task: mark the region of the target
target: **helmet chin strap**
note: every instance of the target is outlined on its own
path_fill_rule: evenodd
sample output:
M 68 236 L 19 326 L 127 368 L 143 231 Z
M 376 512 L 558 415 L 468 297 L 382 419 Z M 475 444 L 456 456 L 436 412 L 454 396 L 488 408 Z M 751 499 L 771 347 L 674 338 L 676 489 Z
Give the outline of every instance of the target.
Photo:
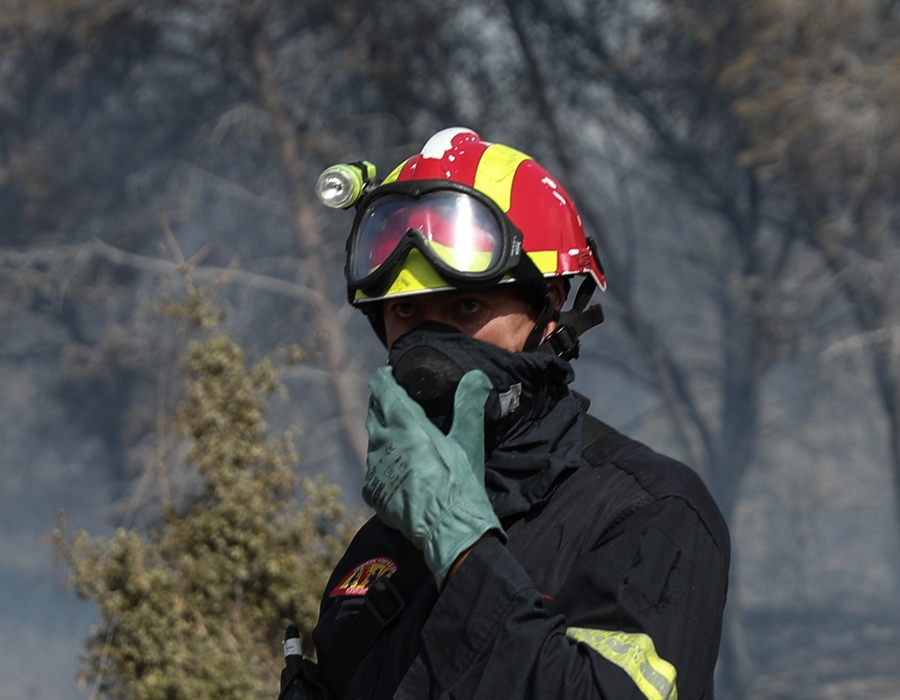
M 518 283 L 526 299 L 539 312 L 535 325 L 526 340 L 523 350 L 548 352 L 567 360 L 578 358 L 580 350 L 578 337 L 589 329 L 601 323 L 605 319 L 600 304 L 585 308 L 598 285 L 591 276 L 586 277 L 579 287 L 570 310 L 563 312 L 557 311 L 553 292 L 549 282 L 540 272 L 527 254 L 522 257 L 515 274 Z M 548 324 L 552 320 L 557 321 L 557 327 L 545 339 L 544 334 Z
M 541 310 L 540 310 L 534 327 L 529 334 L 524 345 L 523 350 L 529 352 L 537 350 L 541 345 L 544 338 L 544 332 L 549 322 L 558 319 L 560 315 L 556 308 L 551 295 L 548 296 Z
M 587 308 L 587 304 L 596 288 L 596 282 L 590 277 L 586 277 L 579 287 L 572 307 L 569 311 L 559 312 L 551 305 L 552 313 L 548 319 L 544 319 L 546 311 L 542 311 L 537 323 L 526 342 L 526 350 L 532 349 L 547 352 L 567 360 L 576 359 L 580 352 L 579 336 L 591 328 L 603 322 L 604 316 L 600 303 Z M 556 328 L 543 340 L 543 334 L 550 317 L 558 321 Z

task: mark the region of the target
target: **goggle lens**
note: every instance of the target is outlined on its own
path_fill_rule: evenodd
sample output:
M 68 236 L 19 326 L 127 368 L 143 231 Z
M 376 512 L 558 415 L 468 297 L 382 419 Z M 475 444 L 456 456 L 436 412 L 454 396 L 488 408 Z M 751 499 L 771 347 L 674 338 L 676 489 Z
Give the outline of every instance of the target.
M 418 240 L 425 253 L 456 271 L 463 273 L 483 273 L 494 268 L 502 258 L 504 241 L 500 223 L 489 209 L 475 198 L 463 193 L 436 191 L 418 198 L 403 196 L 386 195 L 373 201 L 362 215 L 353 243 L 351 258 L 351 273 L 356 280 L 363 280 L 377 270 L 400 245 L 409 230 L 413 230 L 420 236 Z

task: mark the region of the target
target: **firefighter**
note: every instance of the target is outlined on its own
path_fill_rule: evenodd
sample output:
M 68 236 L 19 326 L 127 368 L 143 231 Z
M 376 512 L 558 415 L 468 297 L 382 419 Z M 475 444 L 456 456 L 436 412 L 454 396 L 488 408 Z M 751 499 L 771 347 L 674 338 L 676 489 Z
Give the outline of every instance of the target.
M 559 181 L 529 156 L 504 145 L 488 143 L 467 128 L 442 130 L 378 184 L 368 162 L 347 166 L 357 180 L 320 179 L 320 197 L 342 207 L 356 206 L 345 266 L 349 301 L 364 312 L 388 350 L 388 360 L 370 382 L 368 467 L 362 497 L 376 512 L 355 537 L 327 584 L 313 637 L 318 663 L 307 662 L 291 690 L 296 698 L 590 698 L 647 700 L 712 698 L 729 564 L 729 537 L 720 513 L 698 476 L 684 465 L 649 449 L 587 414 L 588 401 L 570 389 L 580 334 L 603 320 L 599 306 L 586 306 L 594 290 L 605 288 L 604 273 L 573 202 Z M 564 303 L 579 280 L 570 309 Z

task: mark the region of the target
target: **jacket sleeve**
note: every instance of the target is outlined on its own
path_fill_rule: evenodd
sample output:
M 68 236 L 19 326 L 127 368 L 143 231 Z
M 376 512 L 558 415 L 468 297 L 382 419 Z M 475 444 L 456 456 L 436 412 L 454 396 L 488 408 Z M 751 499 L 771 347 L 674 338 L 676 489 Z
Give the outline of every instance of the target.
M 282 671 L 280 692 L 277 696 L 278 700 L 330 700 L 332 696 L 323 680 L 318 666 L 309 659 L 302 659 L 297 666 L 288 673 L 287 669 Z
M 581 559 L 553 600 L 546 600 L 514 557 L 494 538 L 476 545 L 439 598 L 423 631 L 423 649 L 398 691 L 397 698 L 437 697 L 494 700 L 498 698 L 602 698 L 608 700 L 689 700 L 712 697 L 712 678 L 717 655 L 727 583 L 728 542 L 717 542 L 693 508 L 681 498 L 667 497 L 640 508 L 611 530 Z

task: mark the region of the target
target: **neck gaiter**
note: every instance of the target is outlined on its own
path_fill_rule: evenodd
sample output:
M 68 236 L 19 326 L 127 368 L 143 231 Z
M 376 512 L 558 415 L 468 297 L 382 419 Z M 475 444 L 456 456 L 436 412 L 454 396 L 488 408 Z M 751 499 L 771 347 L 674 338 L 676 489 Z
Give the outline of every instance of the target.
M 548 353 L 538 352 L 511 353 L 493 345 L 472 338 L 448 326 L 428 320 L 395 341 L 388 358 L 396 380 L 423 408 L 430 419 L 446 434 L 452 425 L 453 399 L 459 381 L 467 371 L 479 369 L 487 375 L 493 386 L 485 406 L 486 488 L 498 517 L 524 512 L 543 497 L 564 470 L 577 466 L 582 445 L 582 422 L 586 401 L 568 389 L 574 375 L 569 363 Z

